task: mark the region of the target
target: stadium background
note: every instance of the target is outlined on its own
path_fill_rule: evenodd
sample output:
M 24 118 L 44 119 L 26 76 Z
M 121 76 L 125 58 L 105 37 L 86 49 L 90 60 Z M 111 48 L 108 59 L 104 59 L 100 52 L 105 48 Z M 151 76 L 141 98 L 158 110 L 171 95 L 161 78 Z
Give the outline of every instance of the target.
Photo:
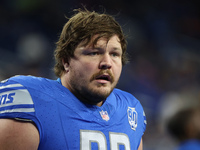
M 53 51 L 55 47 L 55 43 L 62 28 L 66 20 L 64 16 L 70 17 L 73 13 L 73 9 L 80 7 L 83 3 L 89 10 L 93 9 L 103 12 L 105 9 L 107 13 L 115 16 L 122 26 L 125 32 L 128 36 L 128 50 L 131 60 L 129 64 L 124 67 L 121 79 L 117 87 L 132 93 L 139 99 L 144 107 L 146 114 L 148 123 L 146 132 L 144 136 L 144 150 L 170 150 L 178 143 L 165 131 L 165 123 L 168 117 L 183 107 L 188 107 L 199 104 L 200 100 L 200 9 L 198 0 L 116 0 L 101 0 L 97 1 L 81 0 L 75 0 L 71 1 L 65 0 L 0 0 L 0 81 L 14 75 L 21 74 L 41 76 L 49 78 L 55 79 L 52 69 L 54 63 L 53 58 Z

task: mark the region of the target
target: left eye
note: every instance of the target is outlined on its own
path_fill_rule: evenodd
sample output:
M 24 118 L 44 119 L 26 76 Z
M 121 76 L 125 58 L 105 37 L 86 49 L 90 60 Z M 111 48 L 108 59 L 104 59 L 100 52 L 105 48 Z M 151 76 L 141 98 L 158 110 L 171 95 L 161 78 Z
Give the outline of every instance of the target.
M 116 53 L 112 53 L 111 56 L 115 57 L 120 56 Z

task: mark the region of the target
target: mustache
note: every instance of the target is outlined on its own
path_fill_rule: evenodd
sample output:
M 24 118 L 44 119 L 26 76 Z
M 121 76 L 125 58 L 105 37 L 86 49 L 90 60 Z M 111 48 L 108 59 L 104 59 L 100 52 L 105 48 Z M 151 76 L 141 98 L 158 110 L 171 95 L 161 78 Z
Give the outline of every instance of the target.
M 91 77 L 90 81 L 94 80 L 99 76 L 106 74 L 109 75 L 111 83 L 114 82 L 114 77 L 110 70 L 101 70 L 100 72 L 96 73 Z

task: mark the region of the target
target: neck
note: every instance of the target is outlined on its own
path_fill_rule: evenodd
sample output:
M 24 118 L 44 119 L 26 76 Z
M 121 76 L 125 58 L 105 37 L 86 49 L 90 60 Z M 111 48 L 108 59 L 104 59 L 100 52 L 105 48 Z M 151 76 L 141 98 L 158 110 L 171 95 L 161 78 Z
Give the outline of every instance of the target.
M 81 94 L 81 93 L 74 90 L 72 89 L 74 88 L 71 88 L 70 84 L 69 84 L 67 79 L 66 76 L 62 75 L 60 79 L 61 79 L 61 84 L 65 87 L 78 99 L 82 102 L 88 104 L 93 105 L 97 105 L 95 106 L 101 107 L 103 104 L 105 100 L 103 100 L 99 99 L 98 101 L 94 101 L 90 99 L 95 99 L 97 100 L 98 98 L 96 97 L 92 98 L 90 95 L 89 99 L 87 96 L 84 96 L 88 94 Z

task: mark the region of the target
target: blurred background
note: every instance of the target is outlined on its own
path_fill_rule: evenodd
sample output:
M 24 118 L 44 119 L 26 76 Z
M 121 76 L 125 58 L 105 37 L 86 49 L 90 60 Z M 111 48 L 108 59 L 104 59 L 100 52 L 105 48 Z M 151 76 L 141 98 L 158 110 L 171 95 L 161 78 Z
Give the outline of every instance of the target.
M 0 80 L 19 74 L 40 76 L 49 78 L 56 79 L 52 70 L 54 64 L 53 53 L 56 42 L 63 26 L 66 22 L 65 16 L 70 17 L 73 13 L 73 9 L 81 7 L 85 5 L 89 10 L 93 9 L 102 12 L 105 10 L 108 13 L 115 16 L 116 20 L 121 24 L 126 35 L 128 35 L 128 52 L 130 56 L 130 63 L 123 67 L 123 72 L 118 87 L 133 94 L 143 105 L 147 118 L 148 125 L 144 137 L 144 150 L 171 150 L 179 143 L 166 130 L 166 123 L 168 119 L 179 110 L 185 108 L 199 105 L 200 99 L 200 9 L 199 0 L 102 0 L 97 1 L 85 0 L 75 0 L 71 1 L 67 0 L 0 0 Z

